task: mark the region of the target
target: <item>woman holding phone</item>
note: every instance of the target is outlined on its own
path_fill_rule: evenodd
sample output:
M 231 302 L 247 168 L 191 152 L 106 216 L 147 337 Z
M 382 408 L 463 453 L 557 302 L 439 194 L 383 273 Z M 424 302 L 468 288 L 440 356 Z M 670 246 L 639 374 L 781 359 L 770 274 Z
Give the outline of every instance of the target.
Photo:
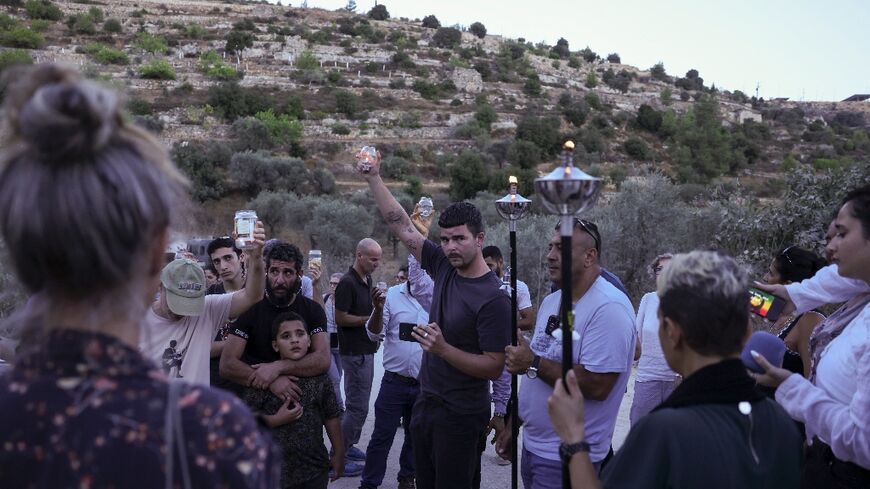
M 809 311 L 802 314 L 795 314 L 781 315 L 775 323 L 773 329 L 786 346 L 782 367 L 788 370 L 809 377 L 810 371 L 809 338 L 814 328 L 825 319 L 824 315 L 816 311 Z M 798 282 L 810 278 L 825 265 L 825 260 L 820 256 L 810 251 L 794 246 L 789 246 L 778 253 L 771 261 L 763 279 L 767 284 L 788 284 Z
M 794 297 L 797 310 L 807 310 L 824 302 L 849 300 L 846 304 L 828 318 L 811 337 L 810 353 L 812 360 L 809 380 L 786 369 L 774 367 L 763 357 L 753 352 L 753 356 L 766 372 L 762 374 L 753 374 L 759 384 L 777 389 L 775 398 L 794 419 L 805 424 L 807 437 L 810 442 L 802 478 L 802 487 L 849 488 L 870 488 L 870 301 L 870 184 L 850 191 L 843 200 L 834 223 L 836 233 L 827 246 L 836 267 L 827 267 L 819 276 L 804 283 L 763 288 L 784 298 Z M 798 305 L 798 294 L 805 295 L 804 290 L 813 290 L 818 299 L 814 303 L 804 296 Z M 835 269 L 839 277 L 829 276 Z

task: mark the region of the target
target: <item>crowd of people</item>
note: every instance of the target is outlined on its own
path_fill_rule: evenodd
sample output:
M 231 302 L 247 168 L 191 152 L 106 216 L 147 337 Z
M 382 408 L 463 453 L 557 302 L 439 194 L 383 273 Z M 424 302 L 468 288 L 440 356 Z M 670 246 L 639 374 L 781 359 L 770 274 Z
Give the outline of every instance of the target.
M 298 245 L 268 238 L 260 222 L 243 250 L 230 235 L 210 242 L 205 266 L 185 255 L 166 263 L 164 253 L 176 206 L 187 184 L 154 137 L 126 121 L 117 95 L 66 68 L 41 64 L 13 78 L 5 93 L 4 117 L 10 133 L 0 165 L 0 228 L 16 273 L 31 296 L 11 319 L 24 331 L 12 370 L 0 377 L 0 481 L 4 487 L 141 487 L 324 488 L 339 477 L 360 477 L 359 488 L 381 487 L 397 429 L 405 430 L 397 476 L 398 488 L 485 488 L 480 459 L 491 432 L 499 457 L 510 460 L 513 419 L 522 423 L 521 477 L 525 489 L 562 488 L 564 465 L 569 468 L 571 487 L 870 488 L 870 185 L 847 193 L 829 227 L 825 258 L 792 245 L 775 254 L 762 281 L 752 284 L 743 266 L 716 250 L 661 254 L 648 267 L 657 289 L 641 297 L 637 313 L 619 278 L 602 267 L 603 237 L 593 221 L 573 219 L 572 263 L 562 263 L 560 227 L 554 227 L 545 257 L 553 291 L 534 308 L 526 284 L 517 280 L 518 304 L 512 307 L 502 251 L 488 244 L 480 211 L 467 202 L 452 203 L 438 214 L 439 243 L 427 240 L 435 216 L 408 215 L 381 180 L 379 157 L 362 175 L 387 226 L 410 252 L 390 288 L 372 282 L 383 256 L 380 245 L 370 237 L 360 237 L 350 269 L 325 277 L 319 263 L 307 263 Z M 785 300 L 784 314 L 772 325 L 784 347 L 783 359 L 748 351 L 761 370 L 752 374 L 740 357 L 752 330 L 747 289 L 752 285 Z M 628 438 L 617 452 L 611 448 L 615 426 L 635 361 L 636 372 Z M 375 378 L 375 353 L 382 348 L 383 375 L 375 396 L 373 433 L 364 447 L 362 438 Z M 573 336 L 562 338 L 561 302 L 571 301 Z M 562 371 L 562 341 L 572 341 L 572 369 Z M 562 267 L 571 267 L 570 297 L 562 297 Z M 511 374 L 523 377 L 511 404 Z M 515 345 L 510 330 L 514 315 L 519 326 Z M 825 317 L 826 304 L 843 304 Z

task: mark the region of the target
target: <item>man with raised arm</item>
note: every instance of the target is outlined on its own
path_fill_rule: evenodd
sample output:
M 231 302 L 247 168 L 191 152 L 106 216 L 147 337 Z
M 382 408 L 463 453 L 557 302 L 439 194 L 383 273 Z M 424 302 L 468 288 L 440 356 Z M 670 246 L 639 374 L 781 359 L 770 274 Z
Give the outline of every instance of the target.
M 420 374 L 421 392 L 412 414 L 411 428 L 415 450 L 416 480 L 418 489 L 472 487 L 480 455 L 478 447 L 487 427 L 490 411 L 489 381 L 499 378 L 504 364 L 504 348 L 510 343 L 510 300 L 499 288 L 502 284 L 489 269 L 481 255 L 484 235 L 481 213 L 470 203 L 454 203 L 445 209 L 439 219 L 441 246 L 429 241 L 416 230 L 406 212 L 390 193 L 379 175 L 380 159 L 364 174 L 378 207 L 394 235 L 398 236 L 435 282 L 429 325 L 419 325 L 412 334 L 424 350 Z

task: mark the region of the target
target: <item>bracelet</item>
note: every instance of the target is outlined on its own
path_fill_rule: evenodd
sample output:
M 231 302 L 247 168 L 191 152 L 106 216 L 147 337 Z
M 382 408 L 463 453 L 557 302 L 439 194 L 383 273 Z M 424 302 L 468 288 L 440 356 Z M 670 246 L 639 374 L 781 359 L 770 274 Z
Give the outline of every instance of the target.
M 506 416 L 506 413 L 496 412 L 492 415 L 494 416 L 492 417 L 503 418 Z

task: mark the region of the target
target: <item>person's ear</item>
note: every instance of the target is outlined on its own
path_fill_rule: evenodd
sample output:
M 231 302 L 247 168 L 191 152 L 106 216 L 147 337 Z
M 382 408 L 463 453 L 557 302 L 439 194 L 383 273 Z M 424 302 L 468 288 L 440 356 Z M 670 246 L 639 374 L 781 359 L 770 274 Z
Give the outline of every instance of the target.
M 276 340 L 273 340 L 272 343 L 272 347 L 275 352 L 277 352 L 279 351 L 278 346 L 278 344 Z
M 678 323 L 677 323 L 668 317 L 663 317 L 661 322 L 665 332 L 664 339 L 670 343 L 672 349 L 678 349 L 681 345 L 683 341 L 683 333 L 681 328 Z

